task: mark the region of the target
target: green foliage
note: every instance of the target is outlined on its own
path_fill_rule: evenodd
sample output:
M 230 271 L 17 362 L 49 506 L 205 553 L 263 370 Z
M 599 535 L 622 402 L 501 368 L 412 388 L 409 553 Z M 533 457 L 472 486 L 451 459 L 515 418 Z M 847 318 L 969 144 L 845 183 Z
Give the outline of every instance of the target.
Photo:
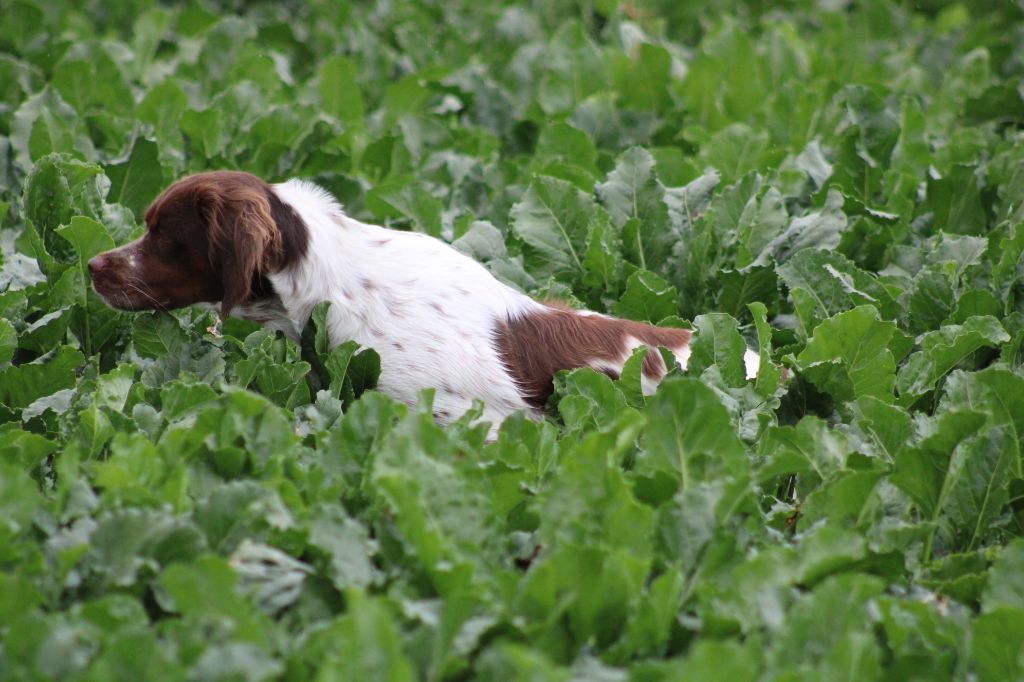
M 1006 680 L 1024 677 L 1024 153 L 1020 3 L 747 1 L 273 3 L 9 2 L 0 21 L 0 670 L 5 679 L 486 680 Z M 476 408 L 446 428 L 433 424 L 429 391 L 410 407 L 374 392 L 380 356 L 349 341 L 331 348 L 321 304 L 297 342 L 200 309 L 128 315 L 109 310 L 89 285 L 88 258 L 141 233 L 145 208 L 173 178 L 210 168 L 242 168 L 274 181 L 305 176 L 333 191 L 353 216 L 442 237 L 513 286 L 605 313 L 692 329 L 689 367 L 671 372 L 653 396 L 642 392 L 643 348 L 633 353 L 618 380 L 584 368 L 560 374 L 544 418 L 511 417 L 491 443 Z M 759 377 L 745 379 L 744 349 L 759 353 Z

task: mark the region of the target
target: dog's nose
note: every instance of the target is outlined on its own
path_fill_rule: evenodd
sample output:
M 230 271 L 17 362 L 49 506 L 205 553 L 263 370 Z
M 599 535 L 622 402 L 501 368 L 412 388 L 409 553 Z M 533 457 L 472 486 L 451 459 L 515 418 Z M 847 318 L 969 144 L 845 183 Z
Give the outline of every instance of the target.
M 91 276 L 95 277 L 98 273 L 106 267 L 109 261 L 106 254 L 100 254 L 95 256 L 88 261 L 88 268 Z

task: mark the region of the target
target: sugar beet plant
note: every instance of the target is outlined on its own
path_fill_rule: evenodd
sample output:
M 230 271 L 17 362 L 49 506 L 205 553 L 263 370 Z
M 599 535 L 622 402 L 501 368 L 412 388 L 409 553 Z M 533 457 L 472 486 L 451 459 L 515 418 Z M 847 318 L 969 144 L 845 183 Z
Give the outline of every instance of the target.
M 439 2 L 54 2 L 4 1 L 0 26 L 0 678 L 78 680 L 1010 680 L 1024 676 L 1024 296 L 1024 23 L 1019 2 L 674 2 Z M 635 319 L 693 328 L 692 362 L 645 399 L 639 391 L 639 355 L 617 381 L 585 369 L 560 375 L 545 420 L 509 419 L 494 443 L 470 413 L 447 429 L 432 424 L 429 394 L 411 409 L 372 391 L 379 358 L 349 343 L 330 351 L 318 309 L 300 346 L 249 324 L 198 310 L 128 315 L 107 310 L 88 285 L 87 258 L 141 233 L 144 207 L 166 183 L 190 171 L 242 168 L 274 181 L 301 175 L 330 188 L 356 217 L 442 237 L 524 291 Z M 745 382 L 741 354 L 748 345 L 768 361 L 756 381 Z

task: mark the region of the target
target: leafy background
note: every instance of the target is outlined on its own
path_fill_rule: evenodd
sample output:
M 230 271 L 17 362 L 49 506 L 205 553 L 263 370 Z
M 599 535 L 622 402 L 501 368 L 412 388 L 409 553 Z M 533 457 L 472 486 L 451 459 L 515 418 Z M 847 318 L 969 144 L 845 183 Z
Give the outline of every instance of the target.
M 145 1 L 2 2 L 0 33 L 0 673 L 5 679 L 714 680 L 1007 680 L 1024 676 L 1024 376 L 1021 351 L 1024 340 L 1024 24 L 1019 2 L 673 2 L 190 2 L 174 8 Z M 468 417 L 443 430 L 430 421 L 429 395 L 411 410 L 372 391 L 376 356 L 349 344 L 329 353 L 317 317 L 309 327 L 315 368 L 294 345 L 236 319 L 218 323 L 208 312 L 126 315 L 108 310 L 91 291 L 83 264 L 92 255 L 139 234 L 146 202 L 178 175 L 210 168 L 242 168 L 272 180 L 311 177 L 342 198 L 352 216 L 441 236 L 523 291 L 637 319 L 691 326 L 697 332 L 690 369 L 646 400 L 639 392 L 639 355 L 617 381 L 583 369 L 561 376 L 545 422 L 510 419 L 492 444 Z M 773 370 L 745 383 L 741 355 L 746 344 L 791 370 L 785 384 Z

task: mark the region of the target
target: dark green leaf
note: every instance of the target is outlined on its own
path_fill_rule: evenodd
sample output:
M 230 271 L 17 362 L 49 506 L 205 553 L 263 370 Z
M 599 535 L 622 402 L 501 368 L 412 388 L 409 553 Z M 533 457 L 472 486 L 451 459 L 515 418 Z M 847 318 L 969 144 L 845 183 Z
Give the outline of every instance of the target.
M 877 310 L 870 306 L 860 306 L 846 312 L 838 314 L 816 327 L 804 350 L 796 358 L 801 373 L 822 390 L 843 401 L 850 400 L 864 396 L 872 396 L 885 400 L 891 400 L 895 377 L 895 361 L 888 347 L 896 324 L 879 320 Z

